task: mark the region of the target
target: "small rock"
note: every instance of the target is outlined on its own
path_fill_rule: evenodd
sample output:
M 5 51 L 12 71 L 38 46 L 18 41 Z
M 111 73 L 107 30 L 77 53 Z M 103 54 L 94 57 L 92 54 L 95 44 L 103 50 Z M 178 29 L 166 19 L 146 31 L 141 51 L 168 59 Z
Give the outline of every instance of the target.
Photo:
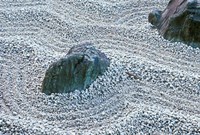
M 156 9 L 157 10 L 154 10 L 150 13 L 148 17 L 148 21 L 153 25 L 157 25 L 161 17 L 161 13 L 163 13 L 161 11 Z
M 68 93 L 73 91 L 77 89 L 78 90 L 86 89 L 98 76 L 103 74 L 106 70 L 110 64 L 110 60 L 107 58 L 105 54 L 94 48 L 92 44 L 90 43 L 86 43 L 84 44 L 72 47 L 69 51 L 65 57 L 56 62 L 52 64 L 46 72 L 45 77 L 43 81 L 42 88 L 42 92 L 47 94 L 56 93 Z
M 13 112 L 13 115 L 16 116 L 17 114 L 17 112 Z

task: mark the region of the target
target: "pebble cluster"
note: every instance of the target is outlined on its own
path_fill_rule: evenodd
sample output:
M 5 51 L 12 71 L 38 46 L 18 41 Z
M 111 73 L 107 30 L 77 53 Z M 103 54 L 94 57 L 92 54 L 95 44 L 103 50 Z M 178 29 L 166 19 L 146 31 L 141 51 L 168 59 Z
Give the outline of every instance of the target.
M 155 8 L 164 9 L 169 0 L 126 0 L 101 0 L 99 1 L 89 0 L 17 0 L 13 1 L 9 0 L 0 1 L 0 83 L 0 134 L 45 134 L 49 135 L 98 134 L 129 134 L 187 134 L 196 135 L 200 134 L 200 56 L 200 49 L 191 47 L 181 43 L 172 43 L 162 38 L 151 26 L 148 22 L 148 15 L 151 10 Z M 41 92 L 41 86 L 46 70 L 50 64 L 64 56 L 72 46 L 80 44 L 86 42 L 91 42 L 111 59 L 111 65 L 103 76 L 98 77 L 96 81 L 87 89 L 82 91 L 77 90 L 71 93 L 46 95 Z

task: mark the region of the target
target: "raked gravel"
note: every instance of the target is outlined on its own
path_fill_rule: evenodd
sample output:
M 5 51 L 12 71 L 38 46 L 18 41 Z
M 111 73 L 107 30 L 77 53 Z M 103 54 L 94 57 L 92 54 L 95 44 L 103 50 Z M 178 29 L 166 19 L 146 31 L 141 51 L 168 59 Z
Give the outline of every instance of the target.
M 12 134 L 65 135 L 114 134 L 130 135 L 135 134 L 175 134 L 179 135 L 185 134 L 196 135 L 200 134 L 200 49 L 191 47 L 181 43 L 173 43 L 162 38 L 158 33 L 147 21 L 148 13 L 155 8 L 164 9 L 169 1 L 167 0 L 84 0 L 5 0 L 0 2 L 0 134 Z M 41 93 L 41 86 L 46 70 L 50 64 L 64 56 L 72 46 L 80 44 L 86 42 L 91 42 L 111 59 L 111 65 L 104 75 L 99 77 L 88 89 L 67 94 L 53 94 L 49 96 Z

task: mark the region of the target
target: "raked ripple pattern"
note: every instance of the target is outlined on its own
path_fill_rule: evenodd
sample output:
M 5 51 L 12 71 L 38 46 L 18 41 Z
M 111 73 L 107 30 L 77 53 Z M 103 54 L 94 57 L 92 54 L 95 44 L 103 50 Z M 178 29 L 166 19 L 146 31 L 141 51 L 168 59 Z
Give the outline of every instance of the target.
M 181 43 L 172 43 L 163 39 L 151 26 L 147 21 L 148 13 L 155 8 L 164 9 L 169 0 L 1 0 L 0 3 L 0 133 L 17 134 L 48 134 L 52 135 L 95 134 L 111 134 L 115 135 L 120 134 L 124 135 L 141 134 L 187 134 L 196 135 L 200 134 L 200 49 L 195 49 L 187 46 Z M 94 43 L 95 47 L 106 53 L 111 60 L 111 65 L 106 73 L 100 77 L 87 89 L 83 91 L 78 91 L 68 94 L 55 94 L 48 96 L 40 92 L 43 78 L 46 70 L 51 63 L 64 56 L 72 46 L 80 44 L 85 42 L 90 42 Z M 138 77 L 131 76 L 127 73 L 134 74 Z

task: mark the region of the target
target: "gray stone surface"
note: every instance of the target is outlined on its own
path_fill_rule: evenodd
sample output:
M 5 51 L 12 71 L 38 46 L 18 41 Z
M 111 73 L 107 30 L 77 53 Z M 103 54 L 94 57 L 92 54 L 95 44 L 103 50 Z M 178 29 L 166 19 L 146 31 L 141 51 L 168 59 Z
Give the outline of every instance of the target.
M 87 88 L 98 76 L 103 74 L 109 65 L 111 61 L 107 58 L 105 54 L 94 48 L 92 44 L 90 43 L 86 43 L 81 45 L 75 46 L 71 48 L 66 56 L 58 61 L 52 64 L 46 72 L 44 80 L 42 86 L 42 92 L 47 93 L 45 94 L 58 93 L 68 93 L 73 91 L 77 89 L 80 90 Z
M 149 12 L 148 21 L 153 25 L 157 25 L 158 24 L 161 17 L 161 15 L 162 11 L 156 9 L 154 10 L 150 13 Z

